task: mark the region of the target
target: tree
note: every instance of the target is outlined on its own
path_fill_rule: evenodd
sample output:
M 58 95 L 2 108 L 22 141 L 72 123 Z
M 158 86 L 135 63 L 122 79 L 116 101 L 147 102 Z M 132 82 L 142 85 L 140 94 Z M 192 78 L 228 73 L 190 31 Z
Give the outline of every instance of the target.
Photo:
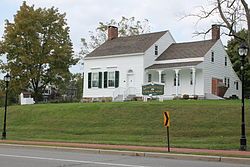
M 198 17 L 198 22 L 202 20 L 206 20 L 211 17 L 214 18 L 215 23 L 217 24 L 226 30 L 227 30 L 224 34 L 231 36 L 243 42 L 247 42 L 249 47 L 250 45 L 250 10 L 248 4 L 245 0 L 212 0 L 212 2 L 211 6 L 202 7 L 195 13 L 190 14 L 187 16 L 191 16 Z M 245 28 L 247 32 L 247 38 L 242 38 L 236 33 L 243 28 Z M 196 34 L 206 34 L 212 29 L 210 29 L 205 32 L 196 32 Z
M 83 75 L 81 73 L 77 73 L 75 74 L 70 74 L 70 77 L 65 80 L 58 85 L 58 94 L 66 96 L 66 100 L 72 100 L 74 97 L 74 100 L 81 100 L 83 93 Z
M 29 7 L 24 1 L 16 15 L 14 15 L 14 21 L 12 24 L 10 21 L 6 20 L 5 30 L 3 39 L 0 43 L 0 53 L 7 56 L 7 64 L 3 64 L 2 67 L 5 71 L 9 71 L 12 77 L 12 81 L 11 85 L 13 89 L 20 93 L 21 89 L 32 89 L 36 101 L 41 99 L 42 93 L 46 85 L 49 84 L 57 85 L 61 81 L 70 74 L 69 67 L 77 62 L 73 57 L 72 43 L 69 36 L 69 28 L 67 25 L 65 18 L 66 13 L 60 15 L 59 10 L 53 7 L 48 9 L 42 8 L 35 9 L 34 5 Z
M 227 48 L 227 52 L 233 65 L 234 70 L 235 70 L 239 77 L 240 77 L 240 68 L 241 64 L 238 52 L 238 49 L 241 43 L 239 40 L 235 39 L 232 39 L 228 41 Z M 245 72 L 245 88 L 247 91 L 249 95 L 250 92 L 250 64 L 248 60 L 246 60 L 245 67 L 244 66 Z M 235 34 L 242 39 L 247 39 L 248 32 L 246 32 L 248 31 L 244 29 L 240 31 Z
M 76 99 L 78 99 L 78 100 L 82 99 L 83 93 L 83 83 L 84 85 L 83 79 L 83 75 L 80 73 L 75 73 L 77 74 L 73 74 L 72 79 L 73 82 L 76 89 Z
M 87 38 L 81 38 L 82 46 L 80 53 L 80 55 L 84 57 L 85 55 L 89 53 L 93 50 L 99 46 L 107 40 L 107 32 L 108 26 L 112 25 L 113 26 L 117 26 L 118 28 L 118 35 L 121 37 L 129 36 L 133 35 L 137 35 L 145 33 L 150 32 L 149 20 L 145 19 L 143 21 L 135 20 L 135 17 L 128 18 L 124 17 L 123 16 L 119 22 L 118 22 L 113 19 L 105 23 L 101 22 L 100 21 L 98 26 L 95 30 L 95 32 L 91 31 L 89 31 L 90 37 L 89 43 L 86 39 Z

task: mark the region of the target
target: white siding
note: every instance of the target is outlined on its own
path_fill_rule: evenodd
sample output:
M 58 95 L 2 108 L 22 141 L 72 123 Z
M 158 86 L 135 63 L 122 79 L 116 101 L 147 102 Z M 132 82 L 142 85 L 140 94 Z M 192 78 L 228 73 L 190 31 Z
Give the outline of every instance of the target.
M 161 55 L 172 43 L 175 43 L 175 41 L 169 31 L 168 31 L 158 40 L 145 52 L 144 61 L 144 69 L 155 63 L 155 59 Z M 144 72 L 144 83 L 147 83 L 147 72 Z M 158 45 L 158 54 L 156 57 L 155 52 L 155 45 Z M 154 78 L 154 81 L 158 81 L 157 78 Z M 153 75 L 152 75 L 152 76 L 156 77 Z
M 190 68 L 182 68 L 184 69 L 178 68 L 180 69 L 179 73 L 180 81 L 180 85 L 178 89 L 178 94 L 182 95 L 184 94 L 193 95 L 193 85 L 190 84 L 191 75 L 190 74 L 191 70 L 191 66 Z M 174 69 L 164 69 L 166 70 L 162 71 L 162 74 L 166 74 L 165 87 L 165 92 L 164 94 L 169 96 L 177 94 L 176 93 L 176 86 L 174 86 L 174 81 L 175 73 Z M 204 95 L 204 87 L 203 74 L 201 69 L 196 69 L 196 82 L 195 95 Z M 159 73 L 155 70 L 149 70 L 146 76 L 149 74 L 152 74 L 152 82 L 158 83 L 159 81 Z M 147 82 L 148 77 L 146 77 L 146 84 Z
M 219 39 L 215 44 L 205 56 L 204 63 L 204 90 L 205 93 L 212 93 L 212 78 L 222 79 L 224 81 L 224 77 L 230 78 L 230 86 L 227 91 L 224 97 L 228 97 L 232 95 L 236 95 L 241 98 L 241 82 L 234 70 L 233 70 L 231 61 L 227 54 L 221 41 Z M 235 81 L 239 81 L 239 90 L 234 89 L 236 88 L 234 83 Z M 214 53 L 214 62 L 211 62 L 211 54 L 212 50 Z M 225 66 L 225 55 L 227 58 L 227 66 Z
M 173 43 L 175 43 L 175 42 L 172 36 L 168 30 L 162 37 L 158 40 L 145 52 L 144 61 L 144 68 L 146 68 L 151 65 L 155 63 L 154 59 L 155 60 L 158 57 Z M 156 57 L 155 52 L 155 45 L 158 45 L 158 54 Z
M 119 77 L 119 87 L 127 88 L 127 74 L 128 70 L 133 70 L 134 74 L 134 85 L 137 89 L 137 93 L 141 93 L 141 87 L 143 83 L 143 75 L 144 71 L 143 66 L 143 55 L 139 55 L 141 56 L 129 56 L 108 58 L 98 59 L 93 59 L 85 60 L 84 65 L 84 79 L 85 77 L 84 84 L 84 92 L 83 97 L 113 97 L 113 93 L 115 89 L 116 88 L 103 88 L 103 84 L 101 88 L 88 88 L 88 73 L 91 72 L 97 72 L 114 71 L 118 71 L 120 72 Z M 103 81 L 105 79 L 102 79 L 102 83 Z
M 184 95 L 184 94 L 193 95 L 194 93 L 194 86 L 190 84 L 191 78 L 191 73 L 190 75 L 191 69 L 182 69 L 184 70 L 180 70 L 180 79 L 179 94 Z M 196 78 L 195 89 L 195 95 L 202 95 L 204 94 L 203 89 L 203 85 L 202 70 L 196 69 L 195 78 Z

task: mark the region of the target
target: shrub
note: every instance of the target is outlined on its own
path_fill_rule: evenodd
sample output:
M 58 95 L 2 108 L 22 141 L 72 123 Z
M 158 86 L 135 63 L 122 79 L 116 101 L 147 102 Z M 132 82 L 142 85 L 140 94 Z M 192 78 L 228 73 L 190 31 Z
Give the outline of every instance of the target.
M 189 95 L 185 94 L 183 95 L 183 99 L 186 99 L 184 100 L 189 99 Z

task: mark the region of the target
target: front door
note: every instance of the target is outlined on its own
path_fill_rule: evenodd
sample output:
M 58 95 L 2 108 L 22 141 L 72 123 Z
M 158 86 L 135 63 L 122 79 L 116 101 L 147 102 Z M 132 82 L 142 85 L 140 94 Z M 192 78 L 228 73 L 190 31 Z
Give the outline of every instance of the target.
M 129 88 L 130 87 L 134 87 L 134 75 L 131 74 L 127 76 L 127 87 Z

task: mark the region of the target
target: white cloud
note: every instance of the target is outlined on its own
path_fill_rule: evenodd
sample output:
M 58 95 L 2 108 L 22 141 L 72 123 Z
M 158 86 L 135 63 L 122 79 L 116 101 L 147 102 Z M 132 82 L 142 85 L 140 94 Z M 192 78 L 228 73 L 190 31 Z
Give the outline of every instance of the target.
M 151 31 L 155 31 L 170 30 L 170 31 L 177 42 L 188 41 L 203 39 L 201 36 L 192 39 L 193 33 L 195 30 L 208 28 L 211 24 L 211 22 L 207 21 L 198 26 L 195 25 L 196 19 L 192 18 L 188 18 L 181 20 L 179 19 L 186 13 L 190 13 L 197 9 L 194 7 L 200 6 L 206 3 L 206 1 L 194 0 L 190 1 L 176 0 L 127 0 L 78 0 L 26 0 L 27 4 L 30 5 L 34 4 L 36 8 L 40 7 L 44 8 L 45 7 L 49 8 L 53 6 L 59 9 L 61 13 L 66 12 L 66 16 L 68 24 L 70 27 L 70 35 L 74 45 L 75 52 L 79 52 L 80 46 L 80 37 L 88 37 L 90 30 L 94 30 L 100 21 L 106 22 L 112 19 L 120 20 L 121 16 L 130 17 L 134 16 L 137 20 L 149 19 L 151 26 Z M 23 0 L 1 0 L 0 5 L 1 14 L 0 19 L 0 34 L 2 37 L 4 19 L 12 20 L 14 15 L 19 8 L 19 7 L 23 2 Z

